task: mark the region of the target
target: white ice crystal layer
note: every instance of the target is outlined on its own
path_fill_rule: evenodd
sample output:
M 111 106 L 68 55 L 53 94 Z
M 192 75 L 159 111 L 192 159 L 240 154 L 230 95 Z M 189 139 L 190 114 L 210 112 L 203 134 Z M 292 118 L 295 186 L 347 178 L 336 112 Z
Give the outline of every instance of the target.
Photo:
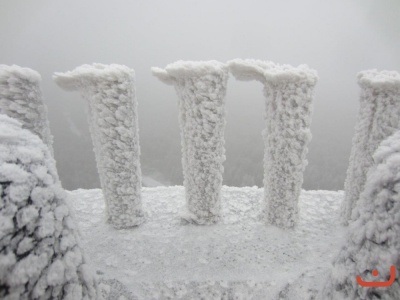
M 400 143 L 400 130 L 382 142 L 373 156 L 373 164 L 368 173 L 364 189 L 361 194 L 352 213 L 347 239 L 343 245 L 342 249 L 335 261 L 332 272 L 329 276 L 324 287 L 319 295 L 321 299 L 400 299 L 400 279 L 399 275 L 400 265 Z M 391 281 L 390 266 L 395 266 L 395 279 L 391 287 L 363 287 L 357 283 L 356 276 L 360 276 L 364 282 L 376 282 Z M 372 270 L 378 270 L 378 276 L 373 276 Z
M 174 86 L 178 95 L 179 116 L 182 144 L 182 161 L 188 213 L 184 218 L 191 222 L 199 224 L 208 224 L 217 222 L 220 214 L 220 195 L 223 177 L 223 163 L 225 159 L 224 137 L 225 119 L 225 100 L 228 71 L 225 64 L 215 61 L 198 62 L 186 61 L 180 61 L 167 65 L 165 69 L 152 68 L 153 74 L 163 82 Z
M 51 134 L 47 114 L 47 108 L 43 101 L 42 93 L 40 87 L 41 78 L 40 74 L 33 70 L 15 65 L 10 66 L 6 65 L 0 65 L 0 113 L 5 114 L 20 121 L 25 128 L 38 135 L 48 147 L 53 156 L 53 147 L 52 149 L 53 138 Z
M 93 274 L 87 263 L 80 244 L 80 238 L 76 224 L 76 220 L 69 207 L 69 200 L 59 182 L 55 166 L 55 162 L 47 146 L 35 135 L 22 127 L 20 122 L 5 115 L 0 115 L 0 275 L 0 298 L 5 300 L 18 299 L 97 299 L 97 285 Z
M 361 72 L 357 75 L 360 88 L 361 86 L 360 103 L 358 118 L 352 143 L 352 147 L 345 185 L 345 200 L 342 204 L 341 212 L 344 224 L 347 224 L 351 216 L 352 211 L 355 206 L 364 187 L 368 170 L 373 164 L 372 156 L 382 141 L 391 135 L 400 128 L 400 73 L 393 71 L 384 71 L 370 70 Z
M 264 173 L 265 209 L 267 222 L 282 228 L 290 228 L 296 225 L 298 215 L 298 201 L 303 181 L 303 173 L 307 164 L 306 155 L 308 151 L 307 145 L 311 139 L 310 128 L 312 113 L 313 90 L 318 78 L 316 72 L 305 65 L 294 67 L 287 65 L 279 65 L 272 62 L 248 59 L 236 59 L 228 62 L 230 71 L 237 80 L 259 80 L 264 86 L 264 94 L 266 98 L 266 110 L 264 116 L 266 124 L 263 134 L 265 148 L 264 157 Z
M 116 228 L 127 228 L 141 224 L 144 220 L 142 211 L 141 192 L 141 177 L 137 103 L 135 88 L 134 70 L 125 66 L 113 64 L 109 65 L 95 64 L 91 65 L 83 65 L 70 72 L 62 73 L 55 73 L 54 80 L 60 87 L 66 90 L 78 90 L 88 102 L 88 118 L 100 180 L 106 203 L 107 220 Z

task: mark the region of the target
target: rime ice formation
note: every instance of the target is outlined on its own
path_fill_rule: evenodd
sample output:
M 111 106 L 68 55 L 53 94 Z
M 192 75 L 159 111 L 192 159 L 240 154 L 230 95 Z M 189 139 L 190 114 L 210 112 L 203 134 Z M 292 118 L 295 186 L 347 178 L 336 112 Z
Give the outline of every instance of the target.
M 373 164 L 372 156 L 381 142 L 400 128 L 400 73 L 392 71 L 382 71 L 370 70 L 358 73 L 358 82 L 361 88 L 360 105 L 358 119 L 352 144 L 352 148 L 345 186 L 345 200 L 342 204 L 341 212 L 344 224 L 347 224 L 351 216 L 352 210 L 358 200 L 365 183 L 368 170 Z
M 282 228 L 290 228 L 295 226 L 298 215 L 298 200 L 303 180 L 303 173 L 307 163 L 306 156 L 308 150 L 307 145 L 311 138 L 310 126 L 312 113 L 313 90 L 318 78 L 316 71 L 310 69 L 305 65 L 294 67 L 287 65 L 278 65 L 274 63 L 257 60 L 245 60 L 237 59 L 228 62 L 230 71 L 237 80 L 259 80 L 264 86 L 264 94 L 266 98 L 266 109 L 264 117 L 266 122 L 266 127 L 263 132 L 265 148 L 264 157 L 264 171 L 265 209 L 267 222 Z
M 97 284 L 91 270 L 87 264 L 82 251 L 74 217 L 71 213 L 65 193 L 58 180 L 54 159 L 48 149 L 38 137 L 27 130 L 21 128 L 21 123 L 5 115 L 0 115 L 0 192 L 1 196 L 0 205 L 0 299 L 97 299 Z
M 125 66 L 112 64 L 113 65 L 94 64 L 81 66 L 72 71 L 64 73 L 55 73 L 54 80 L 62 88 L 66 90 L 79 90 L 88 103 L 88 118 L 100 180 L 106 203 L 107 220 L 116 228 L 126 228 L 138 225 L 144 221 L 141 198 L 141 173 L 139 155 L 140 155 L 138 126 L 137 105 L 134 82 L 134 71 Z
M 53 138 L 51 134 L 47 114 L 47 108 L 43 101 L 40 86 L 41 77 L 39 73 L 29 68 L 24 68 L 14 65 L 10 66 L 4 65 L 0 65 L 0 113 L 5 114 L 20 121 L 25 128 L 38 135 L 48 147 L 53 156 L 53 150 L 52 146 Z
M 215 61 L 197 62 L 185 61 L 180 61 L 167 65 L 165 69 L 152 68 L 153 74 L 163 82 L 174 86 L 178 95 L 179 115 L 182 143 L 182 162 L 188 215 L 184 217 L 189 221 L 199 224 L 210 224 L 218 221 L 220 212 L 220 194 L 223 176 L 223 163 L 225 159 L 224 139 L 225 117 L 225 99 L 228 71 L 225 64 Z
M 320 295 L 320 299 L 400 299 L 400 178 L 400 131 L 397 131 L 394 135 L 383 141 L 373 156 L 374 165 L 369 170 L 364 189 L 353 211 L 347 240 L 337 258 L 332 271 Z M 396 268 L 396 279 L 390 287 L 369 288 L 361 287 L 355 280 L 358 275 L 366 282 L 390 281 L 390 268 L 393 264 Z M 378 270 L 379 276 L 375 278 L 372 274 L 372 270 Z

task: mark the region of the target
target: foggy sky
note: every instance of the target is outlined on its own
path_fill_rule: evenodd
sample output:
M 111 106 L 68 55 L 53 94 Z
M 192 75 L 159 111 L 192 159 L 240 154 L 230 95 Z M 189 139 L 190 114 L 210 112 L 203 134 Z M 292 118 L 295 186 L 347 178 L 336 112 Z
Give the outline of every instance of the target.
M 182 184 L 181 179 L 180 150 L 177 99 L 174 89 L 161 83 L 151 75 L 150 68 L 154 66 L 162 67 L 177 60 L 218 60 L 223 62 L 236 58 L 252 58 L 293 65 L 306 64 L 317 70 L 320 78 L 316 88 L 313 119 L 311 130 L 313 135 L 308 156 L 309 164 L 306 170 L 304 189 L 342 189 L 348 162 L 357 114 L 359 89 L 355 77 L 358 71 L 374 68 L 400 71 L 400 0 L 345 0 L 325 1 L 315 0 L 257 1 L 207 0 L 81 1 L 41 1 L 1 0 L 0 5 L 0 63 L 33 68 L 43 76 L 42 89 L 48 109 L 57 165 L 64 187 L 70 189 L 99 187 L 90 137 L 85 114 L 85 103 L 78 93 L 67 93 L 56 86 L 51 77 L 54 71 L 66 71 L 87 63 L 116 63 L 126 65 L 135 70 L 139 115 L 141 154 L 143 173 L 171 184 Z M 263 144 L 262 139 L 264 100 L 261 83 L 236 81 L 231 75 L 228 85 L 227 96 L 226 154 L 225 173 L 235 173 L 240 177 L 262 175 Z M 224 185 L 238 184 L 232 179 L 224 179 Z M 245 167 L 254 161 L 259 162 L 250 170 Z M 157 170 L 163 164 L 163 171 Z M 175 179 L 169 179 L 174 173 Z

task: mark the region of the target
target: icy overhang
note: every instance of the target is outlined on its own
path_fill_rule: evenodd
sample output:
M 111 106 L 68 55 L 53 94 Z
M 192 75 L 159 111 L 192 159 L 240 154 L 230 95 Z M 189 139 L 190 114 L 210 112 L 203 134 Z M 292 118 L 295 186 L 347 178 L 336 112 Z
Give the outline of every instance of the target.
M 236 79 L 245 81 L 256 80 L 262 83 L 268 82 L 274 84 L 278 84 L 282 82 L 305 82 L 311 85 L 315 85 L 318 79 L 317 72 L 304 64 L 295 67 L 286 64 L 280 65 L 269 61 L 265 61 L 250 59 L 235 59 L 227 62 L 230 71 Z
M 166 65 L 165 69 L 154 67 L 151 70 L 153 75 L 166 84 L 173 85 L 175 81 L 184 78 L 196 76 L 206 76 L 212 74 L 217 74 L 223 76 L 227 71 L 227 65 L 223 63 L 213 60 L 209 61 L 179 61 Z
M 62 73 L 57 71 L 53 76 L 53 78 L 57 85 L 64 89 L 64 90 L 71 91 L 79 89 L 82 83 L 88 80 L 94 80 L 92 79 L 101 80 L 114 81 L 116 82 L 121 81 L 121 77 L 130 76 L 134 78 L 135 73 L 133 69 L 128 68 L 127 66 L 115 64 L 108 64 L 110 65 L 95 63 L 90 65 L 86 64 L 78 67 L 71 71 L 66 72 Z

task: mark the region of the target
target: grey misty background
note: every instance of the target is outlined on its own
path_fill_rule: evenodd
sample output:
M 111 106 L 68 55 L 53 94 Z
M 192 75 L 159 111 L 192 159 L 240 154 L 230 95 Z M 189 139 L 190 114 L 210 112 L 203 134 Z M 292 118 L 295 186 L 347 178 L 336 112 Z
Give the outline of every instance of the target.
M 173 88 L 160 83 L 149 71 L 152 66 L 162 67 L 177 60 L 218 60 L 223 62 L 235 58 L 252 58 L 296 65 L 305 63 L 318 71 L 320 79 L 316 88 L 312 129 L 313 138 L 309 146 L 308 164 L 304 177 L 304 189 L 343 189 L 357 114 L 359 89 L 356 82 L 356 73 L 369 68 L 400 70 L 400 0 L 343 0 L 329 1 L 311 0 L 261 1 L 202 0 L 84 1 L 35 1 L 1 0 L 0 8 L 0 64 L 16 64 L 37 70 L 42 76 L 42 90 L 48 107 L 57 165 L 64 187 L 68 189 L 100 187 L 85 112 L 85 103 L 78 93 L 66 93 L 54 84 L 51 77 L 54 71 L 66 71 L 86 63 L 115 63 L 127 65 L 135 70 L 139 115 L 142 172 L 146 178 L 151 178 L 166 185 L 182 183 L 180 136 L 178 121 L 177 97 Z M 225 136 L 227 159 L 225 163 L 224 184 L 233 186 L 262 185 L 263 173 L 263 144 L 261 133 L 264 127 L 263 115 L 264 101 L 261 83 L 236 81 L 231 75 L 228 85 L 226 101 L 227 121 Z

